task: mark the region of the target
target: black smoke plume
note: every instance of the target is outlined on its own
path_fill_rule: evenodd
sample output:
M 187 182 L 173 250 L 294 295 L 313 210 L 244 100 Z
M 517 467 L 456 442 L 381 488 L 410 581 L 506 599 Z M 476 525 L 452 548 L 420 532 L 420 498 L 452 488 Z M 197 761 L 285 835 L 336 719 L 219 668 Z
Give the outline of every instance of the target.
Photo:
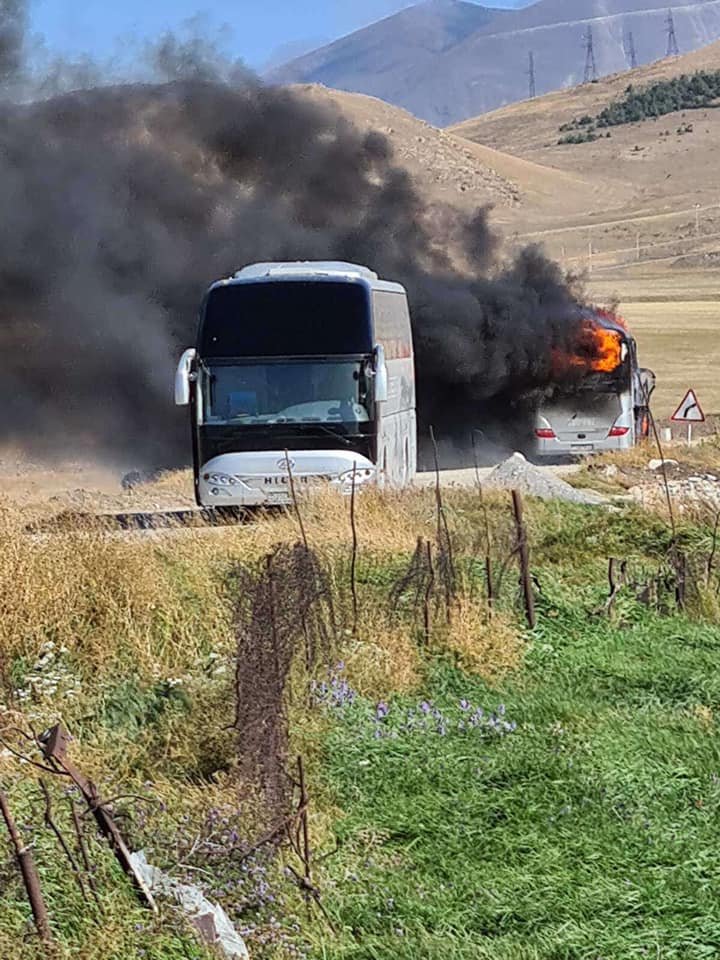
M 23 66 L 23 48 L 27 19 L 26 3 L 22 0 L 0 0 L 0 90 L 15 82 L 20 74 Z
M 380 134 L 362 135 L 343 119 L 289 91 L 261 86 L 238 68 L 219 78 L 197 52 L 165 40 L 157 53 L 168 82 L 100 86 L 19 104 L 8 99 L 0 105 L 0 321 L 4 362 L 0 399 L 4 413 L 1 439 L 40 454 L 93 453 L 122 462 L 160 466 L 183 462 L 188 456 L 185 421 L 171 406 L 172 369 L 181 347 L 193 342 L 197 307 L 208 283 L 251 261 L 283 259 L 346 259 L 366 264 L 407 286 L 414 314 L 421 431 L 432 423 L 441 438 L 467 447 L 472 429 L 503 434 L 520 415 L 527 397 L 551 382 L 553 349 L 568 349 L 578 332 L 576 298 L 558 268 L 531 247 L 502 269 L 495 266 L 496 244 L 484 210 L 471 217 L 427 206 L 405 173 L 394 165 L 390 145 Z M 21 68 L 23 6 L 16 0 L 0 0 L 6 26 L 0 29 L 0 76 L 16 77 Z

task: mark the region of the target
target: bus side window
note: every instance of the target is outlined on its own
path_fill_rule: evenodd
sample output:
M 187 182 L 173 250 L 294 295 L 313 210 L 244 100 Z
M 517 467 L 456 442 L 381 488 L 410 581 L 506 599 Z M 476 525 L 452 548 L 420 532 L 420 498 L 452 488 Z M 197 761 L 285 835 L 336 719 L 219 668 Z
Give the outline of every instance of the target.
M 373 305 L 375 329 L 375 337 L 377 341 L 384 344 L 388 355 L 388 359 L 396 359 L 403 356 L 410 347 L 411 337 L 411 327 L 407 299 L 405 295 L 395 292 L 375 291 L 373 295 Z

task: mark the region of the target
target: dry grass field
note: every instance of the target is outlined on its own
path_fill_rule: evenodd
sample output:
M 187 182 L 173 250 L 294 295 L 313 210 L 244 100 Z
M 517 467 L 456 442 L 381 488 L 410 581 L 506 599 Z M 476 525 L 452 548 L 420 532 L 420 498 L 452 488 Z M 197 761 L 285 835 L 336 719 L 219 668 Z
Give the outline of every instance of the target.
M 620 302 L 620 310 L 637 338 L 641 362 L 657 372 L 658 382 L 654 403 L 656 414 L 660 420 L 670 416 L 688 388 L 693 386 L 707 414 L 720 412 L 720 379 L 717 372 L 720 367 L 720 270 L 689 270 L 668 267 L 638 268 L 618 274 L 597 275 L 589 279 L 588 290 L 596 302 L 603 304 L 617 298 Z
M 720 338 L 717 333 L 720 322 L 720 302 L 683 301 L 656 303 L 628 303 L 624 312 L 637 338 L 642 362 L 658 374 L 658 384 L 654 400 L 656 415 L 663 419 L 671 415 L 689 387 L 694 388 L 707 413 L 720 413 Z

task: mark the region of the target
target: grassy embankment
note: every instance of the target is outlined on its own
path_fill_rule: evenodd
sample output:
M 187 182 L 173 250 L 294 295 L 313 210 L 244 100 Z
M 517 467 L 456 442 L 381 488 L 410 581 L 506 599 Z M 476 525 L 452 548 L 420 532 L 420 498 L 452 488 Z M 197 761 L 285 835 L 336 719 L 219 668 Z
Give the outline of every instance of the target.
M 308 703 L 305 669 L 297 662 L 291 676 L 289 760 L 302 753 L 308 770 L 314 870 L 324 912 L 308 906 L 284 867 L 302 868 L 289 850 L 247 849 L 269 826 L 259 785 L 240 780 L 234 682 L 236 638 L 232 617 L 238 594 L 261 577 L 262 559 L 277 543 L 298 541 L 298 526 L 291 515 L 232 530 L 141 541 L 70 536 L 28 541 L 9 507 L 3 518 L 1 642 L 5 740 L 30 753 L 12 727 L 40 730 L 61 715 L 74 735 L 73 757 L 127 815 L 121 822 L 133 848 L 146 847 L 150 860 L 219 897 L 249 941 L 252 957 L 400 958 L 703 958 L 720 952 L 716 823 L 720 804 L 720 757 L 715 714 L 720 700 L 718 607 L 714 583 L 689 592 L 687 611 L 675 610 L 667 561 L 671 535 L 662 518 L 627 507 L 617 512 L 555 504 L 527 505 L 539 599 L 539 626 L 531 636 L 522 627 L 513 567 L 506 570 L 493 618 L 484 599 L 485 518 L 477 492 L 449 491 L 445 497 L 457 581 L 448 623 L 437 549 L 434 587 L 420 573 L 400 590 L 417 538 L 437 536 L 433 493 L 429 491 L 400 497 L 371 497 L 358 501 L 358 630 L 352 630 L 348 504 L 329 501 L 303 507 L 304 526 L 327 575 L 337 626 L 325 663 L 314 667 L 315 693 Z M 103 960 L 205 958 L 182 919 L 166 904 L 156 921 L 143 909 L 100 842 L 88 837 L 104 917 L 79 889 L 52 835 L 42 827 L 44 805 L 36 780 L 42 773 L 4 753 L 0 772 L 18 821 L 32 840 L 61 956 Z M 0 957 L 42 956 L 28 929 L 28 907 L 10 857 L 2 865 L 4 907 L 0 920 Z M 513 541 L 507 499 L 493 496 L 487 508 L 497 577 Z M 700 572 L 712 549 L 711 523 L 697 518 L 681 526 L 682 545 Z M 628 560 L 631 579 L 608 614 L 606 571 L 610 555 Z M 54 818 L 72 840 L 65 783 L 51 782 Z M 419 584 L 432 595 L 430 638 L 413 599 Z

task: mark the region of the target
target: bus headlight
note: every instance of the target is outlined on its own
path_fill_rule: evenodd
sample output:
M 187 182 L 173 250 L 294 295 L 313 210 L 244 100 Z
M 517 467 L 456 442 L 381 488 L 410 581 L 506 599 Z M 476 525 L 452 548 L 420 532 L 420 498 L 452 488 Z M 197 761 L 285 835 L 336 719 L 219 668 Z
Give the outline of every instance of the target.
M 233 476 L 220 473 L 213 473 L 211 474 L 204 474 L 203 479 L 207 482 L 216 486 L 236 486 L 239 482 L 237 478 Z

